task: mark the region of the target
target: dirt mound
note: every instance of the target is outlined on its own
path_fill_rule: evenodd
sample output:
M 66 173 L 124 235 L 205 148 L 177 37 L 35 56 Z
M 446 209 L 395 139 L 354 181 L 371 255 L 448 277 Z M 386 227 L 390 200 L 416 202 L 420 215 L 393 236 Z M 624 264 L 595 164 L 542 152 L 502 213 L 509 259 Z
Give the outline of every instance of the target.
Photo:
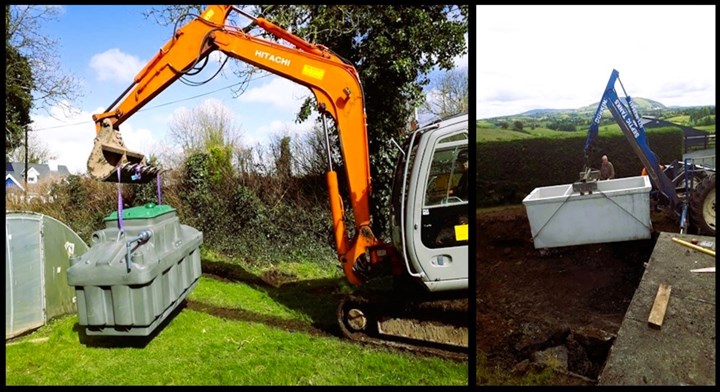
M 523 205 L 479 212 L 477 216 L 476 283 L 477 316 L 476 323 L 476 349 L 486 355 L 489 364 L 517 373 L 549 365 L 576 377 L 566 377 L 564 382 L 571 384 L 593 384 L 602 369 L 609 350 L 644 271 L 644 264 L 650 257 L 659 231 L 675 231 L 673 222 L 662 215 L 652 216 L 655 232 L 652 239 L 556 248 L 540 250 L 534 248 L 528 219 Z

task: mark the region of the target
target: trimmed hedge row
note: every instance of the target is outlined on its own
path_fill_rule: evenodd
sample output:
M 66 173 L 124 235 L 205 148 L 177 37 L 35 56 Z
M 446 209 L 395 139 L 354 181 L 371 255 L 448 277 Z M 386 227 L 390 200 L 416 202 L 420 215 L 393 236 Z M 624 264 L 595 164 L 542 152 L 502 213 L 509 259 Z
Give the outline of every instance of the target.
M 507 204 L 519 204 L 534 188 L 562 184 L 567 184 L 577 181 L 585 164 L 584 147 L 586 136 L 572 138 L 553 139 L 543 138 L 478 143 L 476 159 L 476 197 L 477 207 L 486 207 Z M 588 159 L 589 166 L 598 170 L 602 155 L 607 155 L 614 166 L 617 177 L 627 177 L 640 175 L 643 166 L 638 156 L 633 150 L 630 143 L 624 135 L 605 135 L 601 134 L 592 146 Z M 681 129 L 674 128 L 658 128 L 646 134 L 651 150 L 655 152 L 660 163 L 668 163 L 676 159 L 682 159 L 683 143 L 683 134 Z

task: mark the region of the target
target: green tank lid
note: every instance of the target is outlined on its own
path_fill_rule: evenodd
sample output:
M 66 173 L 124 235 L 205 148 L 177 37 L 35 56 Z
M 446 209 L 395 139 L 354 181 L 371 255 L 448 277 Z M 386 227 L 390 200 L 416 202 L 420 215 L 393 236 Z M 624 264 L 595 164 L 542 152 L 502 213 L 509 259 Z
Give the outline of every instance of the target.
M 149 203 L 145 205 L 129 208 L 123 210 L 123 220 L 140 219 L 151 219 L 167 213 L 175 211 L 175 209 L 168 205 L 157 205 L 154 203 Z M 114 211 L 103 220 L 105 221 L 114 221 L 118 220 L 118 215 L 117 211 Z

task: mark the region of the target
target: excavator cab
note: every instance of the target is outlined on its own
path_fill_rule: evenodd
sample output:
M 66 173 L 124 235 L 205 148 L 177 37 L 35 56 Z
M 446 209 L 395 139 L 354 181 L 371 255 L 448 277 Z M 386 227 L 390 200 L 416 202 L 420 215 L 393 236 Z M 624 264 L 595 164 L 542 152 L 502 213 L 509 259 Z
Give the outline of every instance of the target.
M 469 347 L 467 320 L 468 320 L 469 222 L 470 212 L 467 193 L 460 192 L 462 183 L 467 179 L 468 124 L 468 114 L 462 114 L 440 120 L 416 130 L 405 142 L 396 164 L 391 201 L 391 216 L 390 220 L 392 245 L 398 254 L 399 264 L 404 265 L 401 271 L 393 271 L 393 290 L 384 294 L 366 295 L 357 294 L 344 298 L 337 310 L 339 324 L 344 335 L 355 340 L 392 342 L 393 345 L 432 351 L 440 350 L 443 356 L 465 355 Z
M 397 163 L 393 186 L 391 223 L 393 244 L 401 253 L 407 269 L 407 274 L 417 279 L 430 291 L 449 291 L 468 288 L 468 228 L 470 213 L 467 186 L 460 181 L 467 181 L 468 173 L 468 114 L 463 114 L 437 121 L 415 131 L 407 141 Z

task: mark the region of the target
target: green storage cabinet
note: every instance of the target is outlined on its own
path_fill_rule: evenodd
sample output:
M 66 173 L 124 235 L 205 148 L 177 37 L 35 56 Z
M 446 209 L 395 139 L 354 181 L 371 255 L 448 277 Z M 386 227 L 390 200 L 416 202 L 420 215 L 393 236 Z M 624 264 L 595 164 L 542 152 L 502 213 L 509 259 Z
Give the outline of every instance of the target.
M 83 256 L 71 259 L 71 265 L 67 272 L 68 284 L 75 287 L 79 325 L 86 327 L 86 335 L 147 336 L 178 306 L 195 286 L 201 274 L 200 247 L 202 243 L 202 233 L 194 228 L 180 223 L 174 208 L 167 205 L 156 205 L 152 203 L 143 206 L 130 208 L 123 211 L 124 234 L 120 236 L 117 211 L 105 218 L 106 228 L 92 234 L 91 247 Z

